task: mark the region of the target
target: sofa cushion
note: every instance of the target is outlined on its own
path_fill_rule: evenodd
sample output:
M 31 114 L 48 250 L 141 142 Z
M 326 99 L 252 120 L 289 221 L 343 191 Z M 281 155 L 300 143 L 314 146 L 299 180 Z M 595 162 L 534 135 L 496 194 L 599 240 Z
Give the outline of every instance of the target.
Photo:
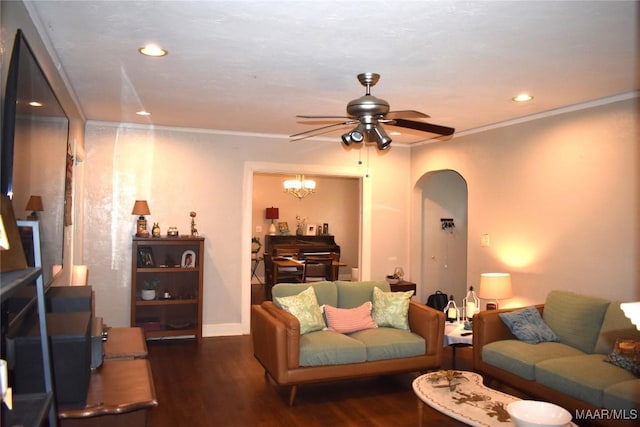
M 424 355 L 426 351 L 426 344 L 424 338 L 410 331 L 393 328 L 383 328 L 362 330 L 351 334 L 349 336 L 365 344 L 367 353 L 367 361 L 371 361 L 405 357 L 410 357 Z
M 583 355 L 584 353 L 574 348 L 564 344 L 556 342 L 545 342 L 537 344 L 530 344 L 517 340 L 501 340 L 487 344 L 482 347 L 482 360 L 486 363 L 512 373 L 528 380 L 535 380 L 536 364 L 544 360 L 570 356 L 574 356 Z
M 365 345 L 361 342 L 346 335 L 331 331 L 326 330 L 309 333 L 300 337 L 300 345 L 299 366 L 314 366 L 333 365 L 364 362 L 367 357 L 367 351 Z
M 295 316 L 298 320 L 300 325 L 300 335 L 324 329 L 326 325 L 313 288 L 309 285 L 307 289 L 295 295 L 283 297 L 274 297 L 274 302 L 283 309 Z
M 555 290 L 548 293 L 543 312 L 543 319 L 556 334 L 561 342 L 577 348 L 586 353 L 593 353 L 605 313 L 609 305 L 609 301 L 600 298 L 582 295 L 572 292 Z
M 337 308 L 329 305 L 322 306 L 327 322 L 328 329 L 340 333 L 349 333 L 365 329 L 374 328 L 378 327 L 371 317 L 372 304 L 371 301 L 367 301 L 358 307 L 350 309 Z
M 336 281 L 335 284 L 337 288 L 337 304 L 329 304 L 341 308 L 352 308 L 357 307 L 367 301 L 373 301 L 373 288 L 377 287 L 385 292 L 390 290 L 389 284 L 385 281 L 364 281 L 360 282 Z
M 311 286 L 313 287 L 319 305 L 329 304 L 337 307 L 338 299 L 336 286 L 333 282 L 327 281 L 320 281 L 322 282 L 306 283 L 279 283 L 272 287 L 272 295 L 275 302 L 275 297 L 279 297 L 296 295 Z
M 558 358 L 542 361 L 536 365 L 536 380 L 541 384 L 559 391 L 575 398 L 583 400 L 595 406 L 600 407 L 604 406 L 604 390 L 617 383 L 634 379 L 635 377 L 630 373 L 604 361 L 601 354 L 586 354 L 578 356 Z
M 604 391 L 603 403 L 606 408 L 621 410 L 632 411 L 630 410 L 640 411 L 640 379 L 622 381 L 608 387 Z
M 624 314 L 620 307 L 620 301 L 612 301 L 607 308 L 597 342 L 593 353 L 608 354 L 613 351 L 613 347 L 618 339 L 631 339 L 640 340 L 640 333 L 627 317 Z
M 389 327 L 407 330 L 409 329 L 408 314 L 410 299 L 414 292 L 413 290 L 404 292 L 384 292 L 377 287 L 373 288 L 373 310 L 372 317 L 379 327 Z
M 518 339 L 527 343 L 534 344 L 542 342 L 555 341 L 560 341 L 557 336 L 548 326 L 544 321 L 535 307 L 531 306 L 522 309 L 509 312 L 499 313 L 499 316 L 502 320 L 509 328 L 510 330 Z

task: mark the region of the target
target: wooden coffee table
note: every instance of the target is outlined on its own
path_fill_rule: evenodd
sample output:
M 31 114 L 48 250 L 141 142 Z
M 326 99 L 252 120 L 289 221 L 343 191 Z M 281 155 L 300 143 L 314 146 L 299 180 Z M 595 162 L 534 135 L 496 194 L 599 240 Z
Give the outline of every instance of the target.
M 423 408 L 425 404 L 457 420 L 473 426 L 503 426 L 507 427 L 515 426 L 506 410 L 506 406 L 513 401 L 522 400 L 516 397 L 484 386 L 482 377 L 476 373 L 465 371 L 454 371 L 459 373 L 464 377 L 453 381 L 453 391 L 449 388 L 447 380 L 441 379 L 436 382 L 429 381 L 439 374 L 439 372 L 428 373 L 417 378 L 413 381 L 413 388 L 418 400 L 418 414 L 419 426 L 423 425 Z

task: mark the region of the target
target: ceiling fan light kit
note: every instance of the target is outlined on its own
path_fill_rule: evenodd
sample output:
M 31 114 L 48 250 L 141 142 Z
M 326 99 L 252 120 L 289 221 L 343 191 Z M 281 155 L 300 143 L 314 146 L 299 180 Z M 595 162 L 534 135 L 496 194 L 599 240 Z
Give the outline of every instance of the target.
M 454 128 L 409 119 L 422 118 L 430 118 L 425 114 L 414 110 L 398 111 L 390 111 L 390 106 L 387 101 L 371 95 L 371 87 L 378 82 L 380 75 L 375 73 L 362 73 L 357 76 L 360 82 L 366 89 L 365 95 L 348 102 L 346 110 L 349 116 L 320 116 L 298 115 L 297 118 L 314 119 L 345 119 L 347 120 L 292 135 L 291 138 L 302 139 L 312 136 L 320 131 L 335 127 L 358 123 L 356 127 L 341 136 L 343 144 L 348 147 L 353 144 L 370 143 L 375 143 L 379 151 L 389 149 L 392 140 L 387 134 L 381 124 L 396 126 L 444 136 L 449 136 L 456 132 Z

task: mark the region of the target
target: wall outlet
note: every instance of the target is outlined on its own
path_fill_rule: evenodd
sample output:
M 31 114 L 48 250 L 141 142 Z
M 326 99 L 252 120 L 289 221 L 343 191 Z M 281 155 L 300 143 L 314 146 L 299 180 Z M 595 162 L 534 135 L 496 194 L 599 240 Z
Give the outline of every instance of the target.
M 490 245 L 490 238 L 489 234 L 482 234 L 481 237 L 481 246 L 484 247 L 489 247 Z
M 255 228 L 255 232 L 258 233 L 262 233 L 262 226 L 258 225 Z

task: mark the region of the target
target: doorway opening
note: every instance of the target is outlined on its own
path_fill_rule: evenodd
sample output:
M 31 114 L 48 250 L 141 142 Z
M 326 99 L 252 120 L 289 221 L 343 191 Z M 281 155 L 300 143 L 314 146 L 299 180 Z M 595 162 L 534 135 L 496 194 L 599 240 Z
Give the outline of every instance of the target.
M 426 301 L 429 295 L 439 290 L 449 295 L 453 295 L 454 299 L 461 300 L 466 293 L 467 285 L 468 204 L 468 190 L 466 181 L 458 172 L 451 170 L 442 170 L 427 173 L 418 180 L 416 187 L 420 194 L 421 228 L 422 232 L 421 241 L 420 260 L 421 272 L 420 276 L 422 285 L 421 290 L 420 301 Z

